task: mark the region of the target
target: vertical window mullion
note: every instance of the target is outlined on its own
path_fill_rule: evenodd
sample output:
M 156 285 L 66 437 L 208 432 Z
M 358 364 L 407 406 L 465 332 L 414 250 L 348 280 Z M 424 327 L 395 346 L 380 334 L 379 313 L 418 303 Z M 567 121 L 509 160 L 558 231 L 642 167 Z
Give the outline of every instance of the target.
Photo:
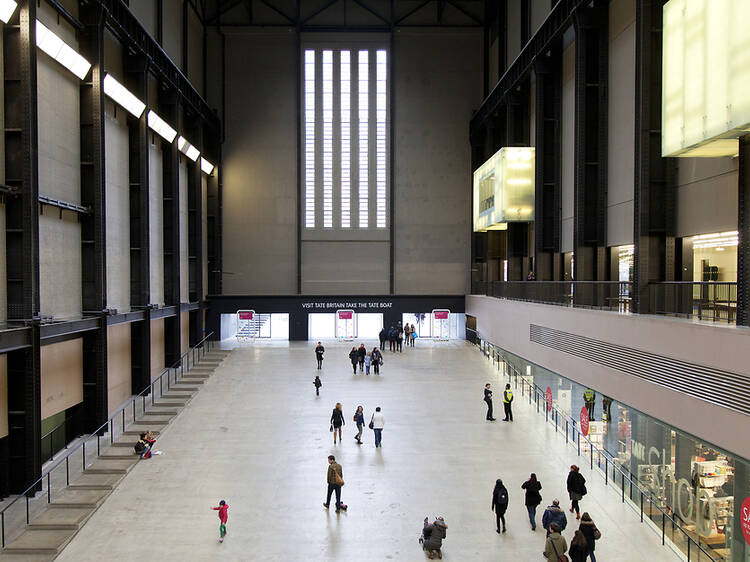
M 304 118 L 305 126 L 305 228 L 315 228 L 315 50 L 305 50 L 305 57 L 304 79 L 305 87 Z
M 358 112 L 359 116 L 359 175 L 359 228 L 369 228 L 369 109 L 369 51 L 361 49 L 358 53 L 358 62 L 359 72 L 358 76 L 359 88 L 358 94 L 359 102 Z

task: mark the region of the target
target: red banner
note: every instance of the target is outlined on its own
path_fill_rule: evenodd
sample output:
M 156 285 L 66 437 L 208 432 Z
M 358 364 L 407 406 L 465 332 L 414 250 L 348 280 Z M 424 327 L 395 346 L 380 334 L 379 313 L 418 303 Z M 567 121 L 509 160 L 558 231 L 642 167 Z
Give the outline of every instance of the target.
M 741 515 L 740 522 L 743 534 L 747 543 L 750 544 L 750 496 L 743 501 L 741 509 Z
M 243 312 L 239 312 L 239 319 L 242 320 L 252 320 L 253 318 L 253 312 L 247 311 Z
M 580 421 L 581 433 L 585 436 L 587 436 L 589 432 L 589 414 L 587 409 L 584 405 L 580 412 Z
M 345 320 L 352 319 L 353 315 L 353 311 L 339 311 L 338 314 L 339 319 Z
M 545 396 L 547 408 L 547 411 L 551 411 L 553 402 L 553 396 L 551 388 L 548 386 L 546 390 L 546 394 Z
M 435 311 L 434 314 L 434 318 L 440 320 L 447 320 L 449 317 L 449 311 L 445 310 L 441 311 Z

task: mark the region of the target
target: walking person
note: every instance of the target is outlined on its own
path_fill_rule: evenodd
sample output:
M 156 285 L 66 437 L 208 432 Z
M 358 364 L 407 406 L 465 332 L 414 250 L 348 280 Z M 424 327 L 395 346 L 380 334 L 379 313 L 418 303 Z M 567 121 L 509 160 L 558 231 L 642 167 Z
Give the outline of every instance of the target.
M 341 502 L 341 489 L 344 484 L 343 475 L 343 470 L 340 464 L 336 463 L 335 456 L 329 454 L 328 458 L 329 466 L 327 472 L 327 496 L 326 501 L 323 505 L 327 510 L 329 507 L 332 494 L 335 493 L 336 500 L 335 505 L 336 509 L 336 513 L 338 513 L 342 510 L 346 511 L 348 507 Z
M 368 375 L 370 374 L 370 369 L 372 361 L 372 358 L 371 353 L 366 353 L 364 361 L 365 367 L 365 374 Z
M 358 359 L 360 373 L 362 373 L 364 369 L 364 365 L 366 353 L 367 353 L 364 344 L 360 344 L 360 346 L 357 351 L 357 361 Z
M 315 349 L 315 353 L 317 362 L 317 368 L 319 371 L 322 367 L 323 359 L 323 357 L 325 350 L 324 345 L 323 347 L 321 343 L 319 340 Z
M 319 390 L 321 386 L 322 388 L 322 383 L 318 375 L 316 375 L 314 380 L 313 383 L 315 387 L 316 391 L 316 396 L 319 396 Z
M 407 347 L 409 346 L 411 338 L 411 328 L 408 322 L 404 326 L 404 340 Z
M 411 324 L 410 333 L 411 337 L 410 339 L 410 343 L 411 347 L 414 347 L 415 341 L 417 337 L 417 333 L 414 324 Z
M 383 327 L 379 333 L 379 337 L 380 347 L 382 350 L 385 346 L 385 344 L 387 337 L 387 331 L 385 327 Z
M 356 374 L 357 365 L 359 360 L 359 355 L 356 346 L 353 346 L 351 352 L 350 350 L 349 356 L 352 366 L 353 370 L 353 374 L 357 375 Z
M 511 407 L 513 399 L 513 394 L 510 383 L 506 385 L 503 395 L 503 402 L 505 417 L 502 421 L 508 421 L 512 422 L 513 420 L 512 410 Z
M 333 431 L 334 445 L 335 445 L 337 441 L 337 431 L 339 441 L 342 441 L 342 427 L 345 423 L 341 403 L 337 403 L 332 411 L 330 431 Z
M 371 355 L 371 364 L 373 368 L 373 375 L 379 375 L 380 371 L 380 366 L 382 363 L 382 354 L 378 348 L 373 348 Z
M 567 489 L 571 502 L 570 512 L 576 512 L 576 519 L 580 519 L 580 515 L 579 502 L 587 492 L 585 484 L 586 481 L 582 474 L 580 474 L 578 465 L 571 465 L 569 474 L 567 480 Z
M 224 538 L 227 533 L 226 525 L 228 520 L 228 512 L 229 506 L 225 500 L 220 500 L 218 507 L 213 507 L 210 509 L 218 511 L 218 516 L 220 521 L 219 532 L 219 543 L 223 542 Z
M 554 499 L 552 505 L 548 506 L 543 515 L 542 524 L 543 528 L 547 531 L 547 537 L 551 533 L 550 528 L 553 523 L 558 525 L 562 532 L 567 526 L 567 518 L 563 510 L 560 508 L 558 499 Z
M 388 334 L 389 344 L 389 349 L 392 353 L 396 351 L 396 341 L 398 336 L 396 328 L 392 325 L 390 329 Z
M 384 427 L 384 417 L 381 411 L 381 407 L 377 406 L 375 412 L 371 419 L 370 423 L 371 427 L 374 431 L 375 437 L 375 448 L 381 447 L 382 439 L 382 431 Z
M 591 562 L 597 562 L 594 554 L 595 548 L 595 542 L 601 538 L 601 533 L 594 523 L 588 512 L 584 512 L 581 517 L 581 521 L 579 529 L 583 534 L 586 540 L 587 546 L 587 554 L 590 558 Z
M 505 513 L 509 504 L 508 492 L 501 479 L 497 479 L 493 492 L 492 503 L 492 508 L 495 512 L 496 516 L 496 533 L 505 533 L 506 531 Z
M 561 529 L 557 524 L 553 523 L 550 527 L 550 535 L 547 537 L 545 547 L 543 554 L 547 560 L 557 562 L 562 559 L 565 560 L 562 557 L 567 550 L 567 543 L 565 539 L 561 534 Z
M 575 530 L 574 537 L 571 542 L 568 552 L 571 562 L 585 562 L 588 557 L 588 547 L 586 539 L 581 530 Z
M 400 353 L 403 351 L 404 329 L 401 324 L 401 322 L 400 321 L 397 327 L 397 349 Z
M 353 420 L 358 430 L 357 434 L 355 435 L 355 439 L 360 446 L 362 443 L 361 438 L 364 426 L 365 421 L 364 420 L 363 406 L 359 405 L 354 415 Z
M 536 527 L 535 517 L 537 508 L 542 499 L 540 492 L 542 486 L 540 482 L 538 481 L 535 473 L 531 473 L 529 479 L 520 487 L 525 490 L 525 504 L 527 509 L 532 531 L 535 531 Z
M 493 414 L 492 392 L 490 389 L 490 383 L 486 383 L 484 390 L 484 400 L 487 404 L 487 408 L 486 421 L 495 421 Z

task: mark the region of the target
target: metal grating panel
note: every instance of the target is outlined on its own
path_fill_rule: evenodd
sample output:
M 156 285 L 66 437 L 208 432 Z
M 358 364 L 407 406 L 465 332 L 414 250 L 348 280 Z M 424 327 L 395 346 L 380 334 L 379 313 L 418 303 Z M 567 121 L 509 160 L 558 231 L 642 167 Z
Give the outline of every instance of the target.
M 704 401 L 750 415 L 750 376 L 703 366 L 632 348 L 609 343 L 554 329 L 530 324 L 530 341 L 619 371 Z

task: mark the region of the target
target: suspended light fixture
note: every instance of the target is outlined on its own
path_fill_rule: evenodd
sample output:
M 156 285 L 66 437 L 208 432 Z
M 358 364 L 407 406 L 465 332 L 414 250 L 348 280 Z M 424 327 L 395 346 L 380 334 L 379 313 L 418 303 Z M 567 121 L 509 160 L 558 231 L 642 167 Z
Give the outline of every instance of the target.
M 201 170 L 209 176 L 212 172 L 215 166 L 207 160 L 205 158 L 201 157 Z
M 180 136 L 178 139 L 178 149 L 189 158 L 194 162 L 195 162 L 200 154 L 200 151 L 187 141 L 184 137 Z
M 17 3 L 13 0 L 0 0 L 0 18 L 4 23 L 8 23 L 8 22 L 17 8 Z
M 105 94 L 125 109 L 135 117 L 139 119 L 145 108 L 145 104 L 141 101 L 121 84 L 110 74 L 106 74 L 103 82 Z
M 149 110 L 147 119 L 149 128 L 150 128 L 157 133 L 169 143 L 173 142 L 177 132 L 152 110 Z
M 53 32 L 38 20 L 36 22 L 36 43 L 39 48 L 65 67 L 80 79 L 82 79 L 88 74 L 91 64 Z

